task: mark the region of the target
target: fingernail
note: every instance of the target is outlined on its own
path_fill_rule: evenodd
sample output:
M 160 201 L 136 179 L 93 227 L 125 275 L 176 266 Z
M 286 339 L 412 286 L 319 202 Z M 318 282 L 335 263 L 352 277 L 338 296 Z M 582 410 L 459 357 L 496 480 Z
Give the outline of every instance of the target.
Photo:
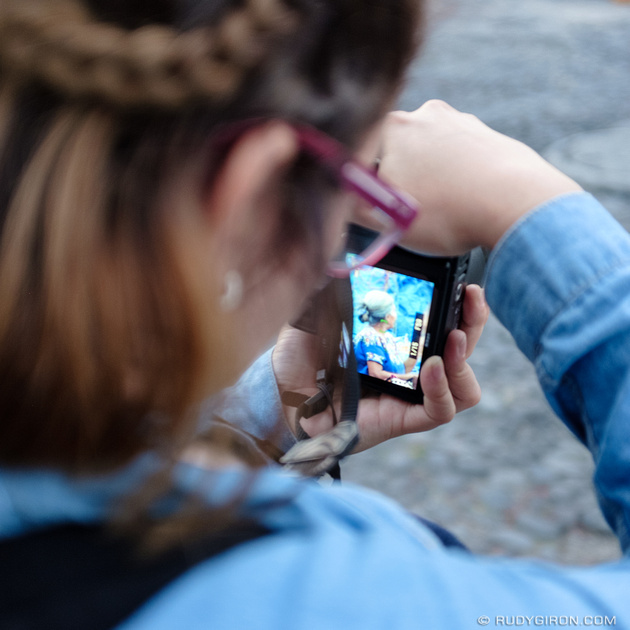
M 430 367 L 430 378 L 435 384 L 439 384 L 441 380 L 446 378 L 446 376 L 442 360 L 435 360 Z
M 461 332 L 458 336 L 456 347 L 457 356 L 460 360 L 465 358 L 467 347 L 467 339 L 465 333 Z

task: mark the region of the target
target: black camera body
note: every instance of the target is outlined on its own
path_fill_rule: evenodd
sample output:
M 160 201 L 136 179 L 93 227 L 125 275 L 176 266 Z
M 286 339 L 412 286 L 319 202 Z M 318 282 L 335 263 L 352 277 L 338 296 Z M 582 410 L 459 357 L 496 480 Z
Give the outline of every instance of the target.
M 364 388 L 394 396 L 419 405 L 424 401 L 418 375 L 422 363 L 431 355 L 442 355 L 448 334 L 460 324 L 466 285 L 472 283 L 481 284 L 486 257 L 480 248 L 459 257 L 442 257 L 422 255 L 395 246 L 375 267 L 364 266 L 351 271 L 351 281 L 355 319 L 353 339 L 359 374 Z M 358 312 L 366 309 L 363 301 L 369 291 L 387 293 L 393 298 L 396 322 L 392 330 L 382 331 L 377 324 L 370 328 L 370 323 L 358 319 Z M 375 237 L 370 230 L 354 225 L 350 228 L 347 251 L 351 253 L 364 251 L 367 243 Z M 400 366 L 401 361 L 407 365 L 414 364 L 411 370 L 399 376 L 391 375 L 394 365 Z M 379 371 L 379 362 L 387 378 L 373 376 L 369 372 Z M 390 353 L 396 353 L 396 361 L 391 360 Z

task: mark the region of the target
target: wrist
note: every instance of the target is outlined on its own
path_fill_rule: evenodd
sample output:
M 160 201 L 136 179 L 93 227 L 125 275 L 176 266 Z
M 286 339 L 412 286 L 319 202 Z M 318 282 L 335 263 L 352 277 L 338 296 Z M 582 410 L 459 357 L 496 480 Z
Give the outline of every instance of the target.
M 488 214 L 486 219 L 476 223 L 480 231 L 477 237 L 478 244 L 492 250 L 505 234 L 523 217 L 540 206 L 560 196 L 584 191 L 576 182 L 541 159 L 544 169 L 534 169 L 505 175 L 502 180 L 506 183 L 495 197 L 492 211 Z

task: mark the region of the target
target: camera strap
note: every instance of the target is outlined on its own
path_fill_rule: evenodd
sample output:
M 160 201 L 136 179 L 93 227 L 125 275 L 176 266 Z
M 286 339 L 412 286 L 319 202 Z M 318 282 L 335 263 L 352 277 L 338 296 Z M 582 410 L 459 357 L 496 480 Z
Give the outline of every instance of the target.
M 285 392 L 282 397 L 283 404 L 296 408 L 295 421 L 299 442 L 279 460 L 285 467 L 306 476 L 320 476 L 328 472 L 336 481 L 340 479 L 339 463 L 354 447 L 358 441 L 359 435 L 356 419 L 360 394 L 360 386 L 352 341 L 353 329 L 353 306 L 350 279 L 331 279 L 328 284 L 312 301 L 302 317 L 292 325 L 308 333 L 317 335 L 319 342 L 316 384 L 319 391 L 311 397 L 295 392 Z M 333 426 L 329 431 L 312 438 L 303 430 L 301 421 L 323 412 L 329 408 L 332 414 Z M 338 415 L 334 404 L 336 388 L 340 393 L 340 406 Z

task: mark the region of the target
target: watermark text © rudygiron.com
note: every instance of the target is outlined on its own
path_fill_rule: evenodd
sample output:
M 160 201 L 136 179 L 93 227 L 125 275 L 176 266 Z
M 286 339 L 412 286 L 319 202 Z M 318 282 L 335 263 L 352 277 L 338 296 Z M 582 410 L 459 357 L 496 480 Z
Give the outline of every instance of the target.
M 595 627 L 612 626 L 616 626 L 616 616 L 590 615 L 581 617 L 577 616 L 559 615 L 534 615 L 530 616 L 522 615 L 498 615 L 493 618 L 483 615 L 477 618 L 478 625 L 483 626 L 487 626 L 492 623 L 495 626 L 534 626 L 543 627 L 560 626 L 564 627 L 569 626 Z

